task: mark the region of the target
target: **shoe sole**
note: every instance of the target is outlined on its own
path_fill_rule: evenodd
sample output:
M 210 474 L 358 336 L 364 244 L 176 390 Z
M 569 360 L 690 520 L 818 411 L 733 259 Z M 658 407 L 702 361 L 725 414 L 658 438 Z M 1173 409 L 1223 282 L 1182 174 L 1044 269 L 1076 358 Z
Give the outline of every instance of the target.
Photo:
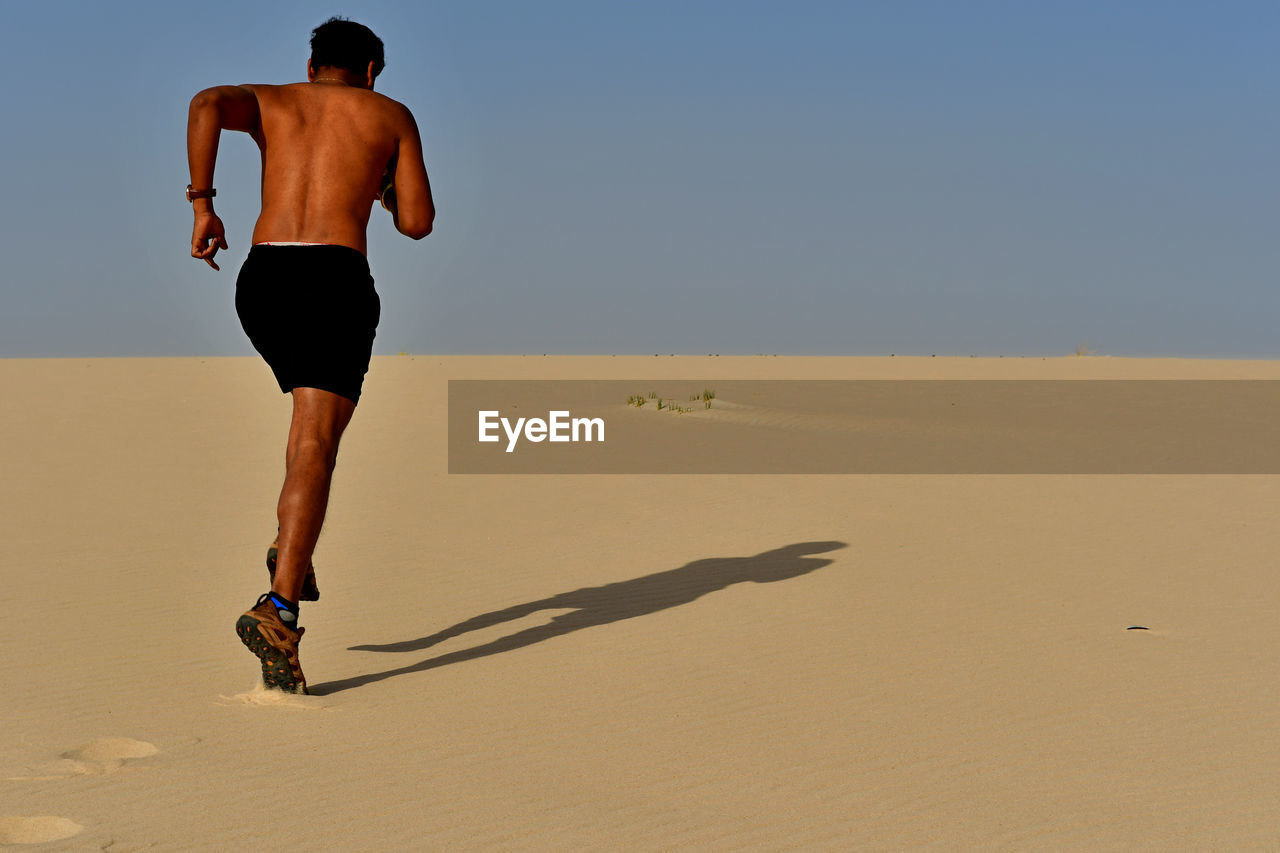
M 314 569 L 310 568 L 304 580 L 304 584 L 299 596 L 299 601 L 318 601 L 319 593 L 314 574 Z M 270 582 L 274 584 L 278 553 L 278 548 L 272 547 L 268 549 L 266 560 L 266 566 L 269 573 Z
M 247 612 L 236 621 L 236 632 L 245 646 L 261 661 L 264 688 L 304 695 L 308 694 L 304 685 L 300 685 L 295 679 L 286 656 L 268 642 L 259 629 L 259 621 Z

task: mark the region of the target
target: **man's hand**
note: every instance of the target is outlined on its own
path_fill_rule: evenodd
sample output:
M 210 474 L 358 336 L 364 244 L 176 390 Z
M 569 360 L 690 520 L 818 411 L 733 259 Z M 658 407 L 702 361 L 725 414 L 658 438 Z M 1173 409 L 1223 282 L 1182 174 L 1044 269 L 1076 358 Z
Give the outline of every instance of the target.
M 212 212 L 196 214 L 193 231 L 191 257 L 203 260 L 215 270 L 221 269 L 213 259 L 219 249 L 227 249 L 228 245 L 225 238 L 223 224 L 218 216 Z
M 383 208 L 391 213 L 395 217 L 397 213 L 396 201 L 394 183 L 394 179 L 389 173 L 384 175 L 382 182 L 382 188 L 377 198 Z
M 394 185 L 395 179 L 396 161 L 394 157 L 388 165 L 380 181 L 380 189 L 376 198 L 381 204 L 384 209 L 392 213 L 393 218 L 396 214 L 395 189 Z

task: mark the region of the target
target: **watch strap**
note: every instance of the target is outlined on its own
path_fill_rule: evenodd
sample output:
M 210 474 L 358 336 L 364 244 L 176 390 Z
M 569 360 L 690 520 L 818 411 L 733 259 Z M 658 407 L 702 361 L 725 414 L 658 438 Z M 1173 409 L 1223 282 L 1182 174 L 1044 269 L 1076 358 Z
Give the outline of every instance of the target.
M 196 199 L 211 198 L 216 197 L 216 189 L 212 188 L 201 190 L 195 190 L 191 184 L 188 184 L 186 190 L 186 199 L 190 202 Z

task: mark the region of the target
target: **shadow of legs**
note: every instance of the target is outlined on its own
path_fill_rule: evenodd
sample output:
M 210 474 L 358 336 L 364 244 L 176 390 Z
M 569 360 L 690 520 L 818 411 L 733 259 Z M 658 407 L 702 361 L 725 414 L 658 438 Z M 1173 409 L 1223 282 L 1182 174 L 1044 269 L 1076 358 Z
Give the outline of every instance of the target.
M 349 647 L 353 650 L 384 652 L 418 651 L 473 631 L 520 619 L 538 611 L 571 609 L 575 612 L 555 616 L 551 622 L 469 649 L 444 654 L 411 665 L 312 686 L 312 693 L 331 693 L 406 674 L 517 649 L 580 630 L 653 613 L 693 601 L 709 593 L 740 582 L 771 583 L 801 576 L 834 562 L 830 559 L 808 556 L 847 547 L 843 541 L 800 542 L 749 557 L 701 559 L 667 571 L 597 587 L 589 587 L 475 616 L 441 631 L 415 639 L 386 644 L 365 644 Z

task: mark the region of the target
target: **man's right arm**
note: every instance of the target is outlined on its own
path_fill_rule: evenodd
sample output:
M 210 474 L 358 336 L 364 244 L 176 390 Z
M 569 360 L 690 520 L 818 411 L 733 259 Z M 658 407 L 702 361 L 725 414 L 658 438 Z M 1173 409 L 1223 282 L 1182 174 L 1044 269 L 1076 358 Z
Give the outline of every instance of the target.
M 394 202 L 389 207 L 393 215 L 393 220 L 398 231 L 416 240 L 426 236 L 431 233 L 435 216 L 435 209 L 424 161 L 419 131 L 412 115 L 408 109 L 401 106 L 402 112 L 393 180 Z

